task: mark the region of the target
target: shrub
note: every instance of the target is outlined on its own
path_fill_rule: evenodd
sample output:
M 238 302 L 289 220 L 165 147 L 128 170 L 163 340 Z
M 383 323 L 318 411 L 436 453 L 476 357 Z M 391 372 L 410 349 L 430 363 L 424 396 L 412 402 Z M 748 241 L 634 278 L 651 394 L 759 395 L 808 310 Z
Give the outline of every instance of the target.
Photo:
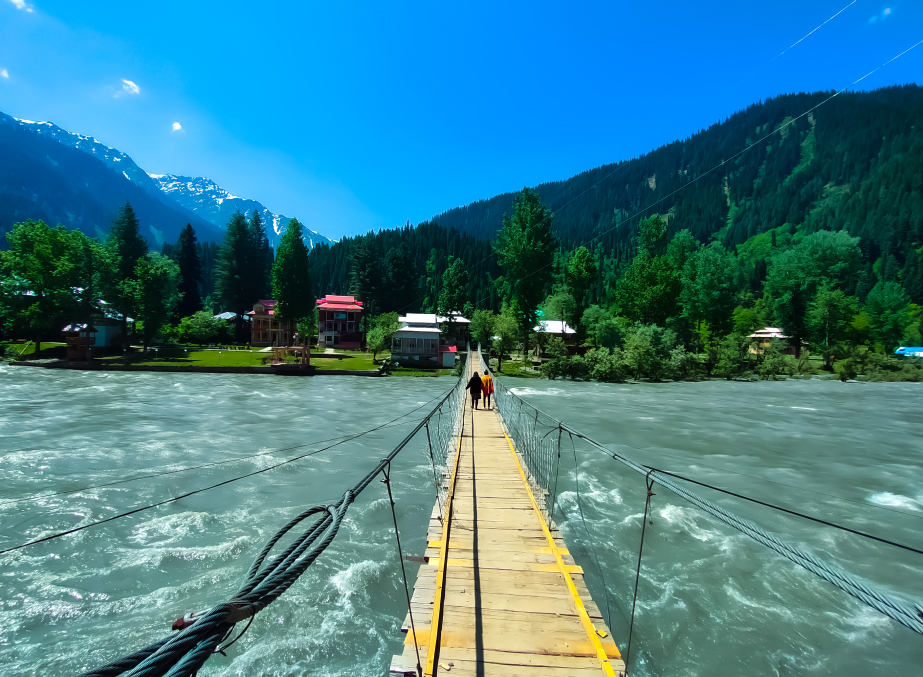
M 617 348 L 610 349 L 606 348 L 599 348 L 588 352 L 584 360 L 589 378 L 603 382 L 617 382 L 624 381 L 627 373 L 626 367 L 622 358 L 622 351 Z

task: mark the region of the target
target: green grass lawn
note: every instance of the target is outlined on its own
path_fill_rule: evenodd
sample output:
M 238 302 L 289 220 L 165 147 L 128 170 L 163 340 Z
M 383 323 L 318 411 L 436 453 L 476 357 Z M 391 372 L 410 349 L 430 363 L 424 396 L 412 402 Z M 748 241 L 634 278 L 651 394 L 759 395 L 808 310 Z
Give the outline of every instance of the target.
M 429 377 L 452 376 L 452 369 L 441 369 L 394 369 L 391 373 L 392 376 L 408 377 Z
M 538 373 L 524 370 L 524 367 L 532 365 L 524 365 L 521 361 L 508 360 L 504 360 L 502 364 L 502 370 L 497 370 L 497 359 L 491 359 L 489 366 L 491 371 L 503 376 L 507 376 L 529 378 L 537 378 L 541 377 Z
M 165 348 L 161 351 L 149 350 L 146 354 L 139 352 L 129 355 L 125 358 L 117 356 L 98 358 L 99 362 L 104 364 L 119 365 L 124 364 L 132 366 L 188 366 L 211 367 L 240 367 L 263 366 L 263 359 L 271 359 L 271 353 L 261 353 L 256 350 L 222 351 L 191 348 L 184 355 L 182 350 L 171 348 L 168 352 Z M 165 357 L 157 357 L 160 351 Z
M 34 356 L 36 346 L 34 342 L 21 342 L 19 343 L 12 343 L 0 345 L 0 355 L 2 355 L 6 346 L 10 346 L 12 353 L 11 357 L 23 357 Z M 66 345 L 62 342 L 48 342 L 44 341 L 41 343 L 42 351 L 39 357 L 57 357 L 60 350 L 57 351 L 51 350 L 55 348 L 62 348 Z
M 319 370 L 378 370 L 381 360 L 389 355 L 386 353 L 379 353 L 379 358 L 378 362 L 373 361 L 373 354 L 360 351 L 352 351 L 336 350 L 337 354 L 347 355 L 349 356 L 343 359 L 320 357 L 312 360 L 312 365 Z

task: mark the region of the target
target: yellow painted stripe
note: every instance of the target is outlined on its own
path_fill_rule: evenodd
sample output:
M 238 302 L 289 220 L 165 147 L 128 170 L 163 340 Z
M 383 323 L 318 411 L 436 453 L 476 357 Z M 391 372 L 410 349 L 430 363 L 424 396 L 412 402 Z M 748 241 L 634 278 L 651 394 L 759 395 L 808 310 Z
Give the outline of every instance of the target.
M 570 592 L 579 617 L 600 661 L 603 672 L 609 677 L 615 677 L 615 672 L 602 645 L 577 589 L 556 545 L 534 497 L 519 459 L 512 442 L 508 435 L 504 432 L 508 444 L 533 507 L 550 547 L 555 550 L 555 556 L 558 567 Z
M 548 564 L 524 562 L 515 562 L 516 566 L 511 566 L 507 568 L 510 570 L 515 570 L 539 572 L 559 572 L 561 567 L 556 563 L 552 564 Z M 448 560 L 448 566 L 452 566 L 469 568 L 473 568 L 473 560 L 450 558 Z M 493 564 L 497 562 L 502 562 L 505 560 L 496 560 L 490 561 L 480 560 L 480 566 L 482 569 L 487 568 L 502 569 L 506 567 Z M 568 573 L 579 574 L 583 574 L 584 570 L 579 565 L 571 565 L 563 564 Z M 432 557 L 427 564 L 431 566 L 438 567 L 441 560 Z
M 444 512 L 443 526 L 438 569 L 436 577 L 436 585 L 432 618 L 431 623 L 431 631 L 428 638 L 428 649 L 424 673 L 425 677 L 433 677 L 435 668 L 435 661 L 440 633 L 442 606 L 442 595 L 446 574 L 447 551 L 451 543 L 450 536 L 452 505 L 460 456 L 460 450 L 463 437 L 464 425 L 464 414 L 467 407 L 467 396 L 463 401 L 462 423 L 459 436 L 453 470 Z

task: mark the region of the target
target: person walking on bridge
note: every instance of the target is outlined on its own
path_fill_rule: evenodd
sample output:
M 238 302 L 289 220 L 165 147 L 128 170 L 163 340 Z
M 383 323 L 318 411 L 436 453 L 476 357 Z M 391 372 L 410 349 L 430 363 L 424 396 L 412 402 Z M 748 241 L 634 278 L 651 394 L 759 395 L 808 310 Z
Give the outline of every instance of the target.
M 478 409 L 482 388 L 482 382 L 478 373 L 474 372 L 466 387 L 466 389 L 471 391 L 472 403 L 474 409 Z
M 488 369 L 485 366 L 485 373 L 481 379 L 482 383 L 482 391 L 485 401 L 485 409 L 491 409 L 491 396 L 494 391 L 494 388 L 491 376 Z

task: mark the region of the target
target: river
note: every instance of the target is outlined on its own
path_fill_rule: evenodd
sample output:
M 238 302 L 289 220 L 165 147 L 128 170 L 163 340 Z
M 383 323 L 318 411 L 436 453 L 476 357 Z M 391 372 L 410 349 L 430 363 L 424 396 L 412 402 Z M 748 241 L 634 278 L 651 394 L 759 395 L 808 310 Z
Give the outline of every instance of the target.
M 316 442 L 384 424 L 436 397 L 452 385 L 450 378 L 288 378 L 248 375 L 69 372 L 3 366 L 0 373 L 0 549 L 107 517 L 253 471 L 320 447 Z M 813 381 L 631 385 L 510 380 L 525 399 L 588 434 L 652 465 L 921 548 L 923 386 L 915 384 L 848 384 Z M 0 557 L 0 672 L 5 675 L 76 674 L 167 634 L 174 618 L 229 598 L 268 536 L 305 506 L 336 499 L 405 435 L 427 405 L 389 428 L 259 475 Z M 923 663 L 923 639 L 657 488 L 645 541 L 633 640 L 632 675 L 914 675 Z M 261 614 L 227 656 L 212 656 L 200 675 L 382 675 L 403 641 L 399 628 L 406 611 L 385 488 L 375 481 L 352 506 L 336 540 L 294 587 Z M 643 479 L 587 447 L 577 445 L 578 484 L 574 483 L 574 452 L 564 444 L 556 518 L 601 607 L 605 607 L 602 579 L 610 589 L 612 630 L 621 647 L 626 640 L 644 498 Z M 920 594 L 923 557 L 700 489 L 701 493 L 899 596 Z M 421 441 L 410 444 L 395 463 L 392 478 L 405 553 L 423 554 L 426 524 L 434 501 L 431 469 Z M 72 493 L 39 496 L 218 461 L 225 464 Z M 587 530 L 578 510 L 578 487 Z

